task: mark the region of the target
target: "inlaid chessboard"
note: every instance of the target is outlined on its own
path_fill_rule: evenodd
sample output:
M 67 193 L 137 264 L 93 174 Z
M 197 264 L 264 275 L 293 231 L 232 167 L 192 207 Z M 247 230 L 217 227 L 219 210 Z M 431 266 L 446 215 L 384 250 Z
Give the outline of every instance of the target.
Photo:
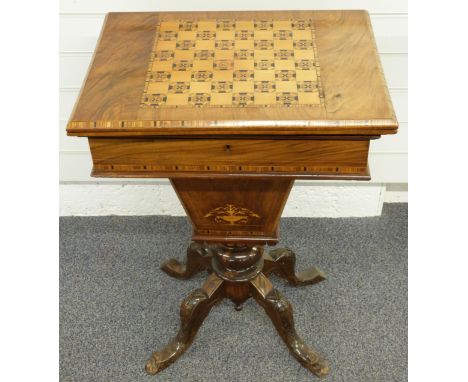
M 141 103 L 141 107 L 160 108 L 229 107 L 323 106 L 323 97 L 320 76 L 320 66 L 318 61 L 314 30 L 312 20 L 286 19 L 251 20 L 219 19 L 217 20 L 192 20 L 162 21 L 158 24 Z

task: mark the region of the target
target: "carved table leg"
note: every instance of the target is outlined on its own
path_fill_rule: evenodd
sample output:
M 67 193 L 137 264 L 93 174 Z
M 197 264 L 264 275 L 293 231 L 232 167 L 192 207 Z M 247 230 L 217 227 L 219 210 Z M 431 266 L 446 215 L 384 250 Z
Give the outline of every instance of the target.
M 154 353 L 146 365 L 146 371 L 150 374 L 156 374 L 174 362 L 188 349 L 212 306 L 224 298 L 232 300 L 238 309 L 249 297 L 254 297 L 270 317 L 279 334 L 293 355 L 301 364 L 319 377 L 325 376 L 329 371 L 328 363 L 316 352 L 305 344 L 295 331 L 292 308 L 290 303 L 274 288 L 264 273 L 269 274 L 274 273 L 284 278 L 294 285 L 312 284 L 321 281 L 326 277 L 316 268 L 296 275 L 294 272 L 295 256 L 292 251 L 285 249 L 273 251 L 268 255 L 264 255 L 262 245 L 251 246 L 242 244 L 204 245 L 192 243 L 187 252 L 187 266 L 183 265 L 172 259 L 162 267 L 169 275 L 180 278 L 187 278 L 199 271 L 205 269 L 212 271 L 202 288 L 194 291 L 183 301 L 180 312 L 181 326 L 177 335 L 160 351 Z
M 189 348 L 201 325 L 213 306 L 218 302 L 223 299 L 223 280 L 214 274 L 211 274 L 206 281 L 202 288 L 194 291 L 182 302 L 180 312 L 181 326 L 177 335 L 161 351 L 155 352 L 147 363 L 145 368 L 148 373 L 153 375 L 164 369 L 174 362 Z
M 315 351 L 306 345 L 302 339 L 298 335 L 295 330 L 293 316 L 292 305 L 274 288 L 271 283 L 265 275 L 261 273 L 251 281 L 252 291 L 253 296 L 256 300 L 266 311 L 273 323 L 279 334 L 294 356 L 302 365 L 319 377 L 327 375 L 329 371 L 329 367 L 326 361 Z
M 175 259 L 169 259 L 161 265 L 161 269 L 166 273 L 172 277 L 180 279 L 189 279 L 197 273 L 206 269 L 211 270 L 211 256 L 207 252 L 204 246 L 198 243 L 192 242 L 187 249 L 187 258 L 185 266 Z
M 290 285 L 297 286 L 303 286 L 317 283 L 325 280 L 325 276 L 323 272 L 316 267 L 311 267 L 299 273 L 295 274 L 295 267 L 296 257 L 293 251 L 286 248 L 271 250 L 268 254 L 264 255 L 264 264 L 263 273 L 267 276 L 272 273 L 276 274 L 277 276 L 287 280 Z

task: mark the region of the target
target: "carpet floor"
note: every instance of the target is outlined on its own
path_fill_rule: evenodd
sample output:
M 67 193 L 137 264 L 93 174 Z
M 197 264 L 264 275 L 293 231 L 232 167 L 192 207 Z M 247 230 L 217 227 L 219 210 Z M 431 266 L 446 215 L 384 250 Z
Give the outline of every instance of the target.
M 186 218 L 161 216 L 141 217 L 112 217 L 60 217 L 60 378 L 61 382 L 208 381 L 319 381 L 316 377 L 304 368 L 291 356 L 262 308 L 251 299 L 246 302 L 242 311 L 236 312 L 228 299 L 213 308 L 200 330 L 191 348 L 175 363 L 156 376 L 148 376 L 144 371 L 145 362 L 153 351 L 165 345 L 178 331 L 180 302 L 192 290 L 201 286 L 207 274 L 202 273 L 187 281 L 175 280 L 159 270 L 160 263 L 168 257 L 184 258 L 190 232 Z M 297 271 L 314 264 L 325 272 L 327 280 L 319 284 L 298 288 L 291 287 L 275 276 L 271 277 L 272 282 L 293 305 L 296 328 L 301 337 L 330 361 L 331 372 L 323 381 L 344 382 L 401 382 L 407 380 L 407 204 L 385 204 L 382 217 L 332 219 L 286 218 L 281 221 L 281 240 L 278 247 L 290 247 L 297 255 Z

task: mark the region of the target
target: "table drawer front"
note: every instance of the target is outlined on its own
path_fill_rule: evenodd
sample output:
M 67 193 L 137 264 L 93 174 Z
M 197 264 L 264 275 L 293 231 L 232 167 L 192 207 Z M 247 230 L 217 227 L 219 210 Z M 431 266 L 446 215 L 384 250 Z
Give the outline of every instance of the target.
M 233 139 L 154 139 L 90 138 L 89 141 L 92 154 L 95 172 L 132 172 L 146 174 L 158 172 L 165 173 L 183 173 L 187 172 L 198 173 L 301 173 L 305 174 L 320 173 L 331 173 L 350 174 L 366 172 L 369 143 L 369 139 L 329 139 L 285 140 Z

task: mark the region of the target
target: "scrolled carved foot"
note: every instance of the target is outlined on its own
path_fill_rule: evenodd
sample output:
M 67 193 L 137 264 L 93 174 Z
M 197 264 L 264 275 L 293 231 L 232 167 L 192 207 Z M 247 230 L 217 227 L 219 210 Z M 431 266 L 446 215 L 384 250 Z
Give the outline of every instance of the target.
M 311 349 L 306 345 L 301 340 L 302 344 L 298 344 L 297 350 L 297 354 L 294 355 L 304 367 L 308 369 L 318 377 L 324 377 L 328 374 L 330 370 L 327 361 L 322 358 L 318 353 Z
M 306 368 L 319 377 L 323 377 L 328 374 L 329 370 L 328 363 L 314 350 L 307 345 L 298 335 L 295 329 L 294 323 L 292 305 L 274 288 L 271 283 L 264 274 L 259 274 L 255 279 L 251 281 L 253 296 L 256 300 L 264 309 L 272 321 L 279 334 L 294 357 Z
M 269 253 L 264 256 L 264 266 L 263 273 L 268 276 L 273 273 L 278 276 L 288 281 L 288 283 L 294 286 L 301 286 L 314 284 L 322 281 L 326 279 L 324 273 L 316 267 L 311 267 L 303 271 L 296 274 L 295 271 L 296 255 L 289 249 L 283 248 L 270 251 Z
M 204 246 L 198 243 L 192 242 L 187 249 L 187 259 L 185 265 L 174 259 L 170 259 L 166 261 L 161 265 L 161 269 L 166 273 L 172 277 L 180 279 L 188 279 L 192 277 L 196 274 L 206 269 L 211 270 L 211 256 L 207 252 Z
M 185 298 L 181 305 L 180 314 L 181 326 L 179 331 L 175 337 L 160 351 L 154 352 L 146 364 L 145 369 L 148 374 L 154 375 L 167 367 L 177 360 L 191 345 L 199 329 L 212 307 L 223 298 L 222 289 L 221 287 L 224 281 L 214 274 L 211 274 L 206 281 L 202 288 L 194 291 Z
M 179 358 L 188 348 L 193 340 L 188 338 L 180 338 L 180 332 L 175 338 L 170 341 L 168 345 L 160 351 L 153 353 L 151 357 L 147 362 L 145 367 L 146 373 L 153 375 L 163 370 L 169 366 Z M 194 333 L 193 336 L 194 337 L 196 333 Z
M 155 375 L 157 372 L 161 370 L 159 366 L 160 364 L 161 366 L 161 362 L 156 353 L 155 352 L 149 360 L 148 360 L 146 365 L 145 366 L 145 371 L 149 374 L 151 375 Z

